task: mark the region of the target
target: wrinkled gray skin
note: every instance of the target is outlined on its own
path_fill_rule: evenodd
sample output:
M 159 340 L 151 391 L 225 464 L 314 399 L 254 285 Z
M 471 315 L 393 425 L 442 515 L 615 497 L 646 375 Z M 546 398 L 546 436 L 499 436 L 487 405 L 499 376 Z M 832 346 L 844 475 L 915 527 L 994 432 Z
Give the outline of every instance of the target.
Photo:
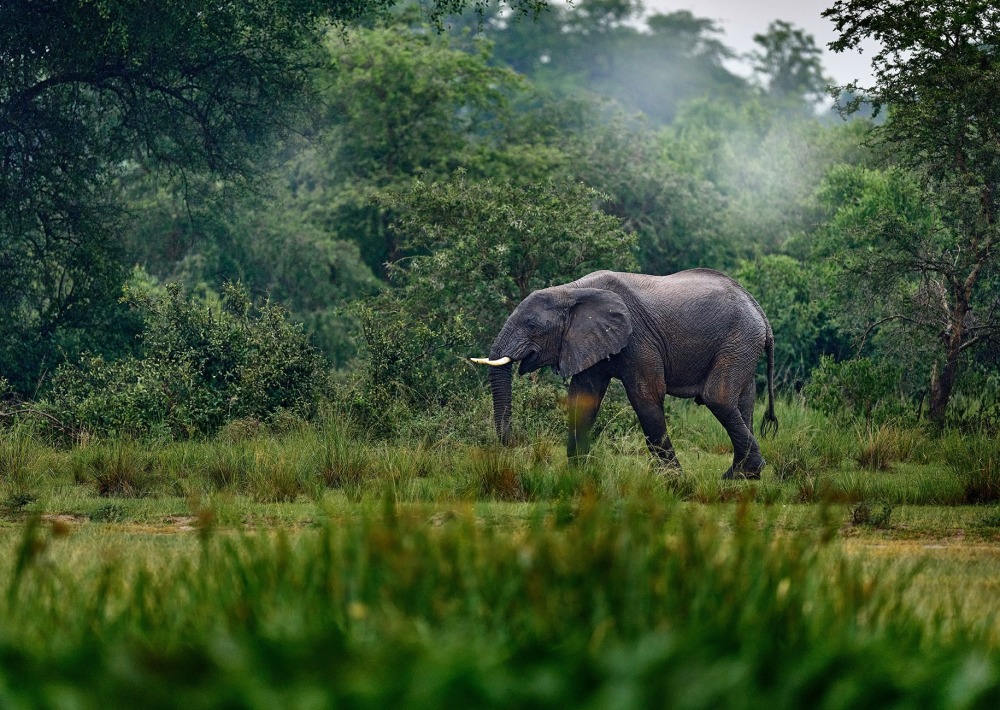
M 572 462 L 589 451 L 589 435 L 611 378 L 620 380 L 640 421 L 649 450 L 665 465 L 680 467 L 665 426 L 664 395 L 694 399 L 709 408 L 730 435 L 734 450 L 734 461 L 724 477 L 758 478 L 765 464 L 752 428 L 756 364 L 766 349 L 769 401 L 760 433 L 778 429 L 773 404 L 773 334 L 767 318 L 754 298 L 734 280 L 714 270 L 695 269 L 664 276 L 598 271 L 568 284 L 534 291 L 513 311 L 491 347 L 490 360 L 508 357 L 518 362 L 521 375 L 548 366 L 571 380 L 568 393 L 569 433 L 567 452 Z M 504 444 L 511 443 L 511 363 L 490 369 L 496 431 Z

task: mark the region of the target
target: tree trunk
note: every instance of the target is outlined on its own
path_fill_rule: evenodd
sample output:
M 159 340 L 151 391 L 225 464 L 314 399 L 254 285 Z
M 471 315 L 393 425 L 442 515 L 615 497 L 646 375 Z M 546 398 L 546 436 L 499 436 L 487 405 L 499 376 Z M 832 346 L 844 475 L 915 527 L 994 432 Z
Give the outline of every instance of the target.
M 938 424 L 943 424 L 945 420 L 947 409 L 953 389 L 959 366 L 959 353 L 957 349 L 953 350 L 949 347 L 944 366 L 936 373 L 936 377 L 932 377 L 930 397 L 930 405 L 928 415 L 930 420 Z
M 947 409 L 958 373 L 960 356 L 966 345 L 966 319 L 969 309 L 969 302 L 966 291 L 956 296 L 956 302 L 951 310 L 948 328 L 943 337 L 946 346 L 945 361 L 939 370 L 935 364 L 935 371 L 932 375 L 929 410 L 928 415 L 931 421 L 940 425 L 945 422 Z

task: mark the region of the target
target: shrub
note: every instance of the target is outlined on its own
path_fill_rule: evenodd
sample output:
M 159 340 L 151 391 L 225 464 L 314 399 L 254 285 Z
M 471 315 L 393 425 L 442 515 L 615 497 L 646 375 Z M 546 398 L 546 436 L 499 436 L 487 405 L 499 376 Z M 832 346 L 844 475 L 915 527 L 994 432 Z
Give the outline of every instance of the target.
M 94 484 L 100 497 L 138 498 L 147 496 L 153 493 L 160 482 L 161 476 L 153 456 L 134 442 L 124 441 L 115 441 L 105 444 L 97 444 L 78 451 L 79 462 L 76 475 L 84 481 L 88 481 Z
M 1000 503 L 1000 445 L 991 437 L 979 435 L 959 438 L 948 438 L 945 445 L 945 459 L 948 466 L 959 479 L 963 490 L 964 502 L 970 504 Z
M 556 182 L 519 185 L 509 181 L 470 181 L 460 172 L 451 179 L 433 183 L 415 182 L 409 189 L 388 191 L 379 197 L 379 204 L 403 217 L 392 227 L 402 237 L 401 257 L 387 267 L 396 288 L 382 294 L 358 311 L 365 343 L 363 381 L 352 395 L 353 415 L 370 418 L 372 426 L 388 434 L 395 426 L 390 414 L 398 401 L 412 409 L 428 411 L 483 387 L 485 372 L 473 377 L 464 356 L 484 353 L 512 309 L 533 290 L 571 281 L 597 269 L 634 269 L 636 238 L 623 230 L 619 220 L 593 208 L 603 195 L 578 183 Z
M 230 421 L 245 419 L 267 420 L 290 413 L 305 418 L 313 416 L 323 380 L 321 358 L 300 327 L 289 322 L 285 311 L 269 302 L 255 308 L 243 286 L 227 284 L 218 307 L 204 305 L 183 294 L 176 285 L 169 285 L 163 298 L 129 291 L 127 298 L 132 307 L 143 313 L 142 354 L 109 363 L 97 356 L 59 368 L 41 404 L 52 416 L 76 429 L 103 435 L 127 435 L 143 437 L 185 438 L 216 433 Z
M 875 362 L 867 358 L 847 360 L 838 363 L 831 357 L 825 356 L 820 359 L 820 365 L 811 372 L 809 381 L 803 391 L 807 402 L 821 411 L 843 421 L 861 420 L 868 426 L 906 417 L 907 413 L 903 403 L 897 394 L 901 373 L 899 367 L 887 362 Z

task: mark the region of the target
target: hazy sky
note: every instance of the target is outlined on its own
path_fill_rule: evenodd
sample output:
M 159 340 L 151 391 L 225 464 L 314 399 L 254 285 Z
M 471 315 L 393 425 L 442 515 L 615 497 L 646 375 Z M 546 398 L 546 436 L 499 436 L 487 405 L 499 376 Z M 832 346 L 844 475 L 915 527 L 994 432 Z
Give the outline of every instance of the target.
M 833 3 L 828 0 L 642 0 L 648 13 L 667 13 L 678 10 L 689 10 L 696 16 L 716 20 L 725 33 L 724 42 L 736 51 L 743 53 L 754 49 L 753 35 L 765 32 L 769 23 L 776 19 L 785 20 L 813 35 L 817 45 L 824 50 L 823 64 L 827 74 L 839 84 L 845 84 L 857 78 L 863 86 L 871 82 L 870 62 L 872 51 L 866 51 L 864 55 L 854 52 L 837 54 L 827 50 L 826 45 L 837 37 L 832 22 L 820 16 L 821 12 Z

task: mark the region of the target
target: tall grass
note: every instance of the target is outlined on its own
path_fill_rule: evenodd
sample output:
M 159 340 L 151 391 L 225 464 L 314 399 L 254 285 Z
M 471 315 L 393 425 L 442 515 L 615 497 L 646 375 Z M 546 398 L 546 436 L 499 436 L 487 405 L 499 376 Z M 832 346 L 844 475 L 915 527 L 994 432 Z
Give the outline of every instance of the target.
M 138 563 L 66 556 L 67 530 L 32 523 L 2 566 L 0 597 L 0 701 L 2 706 L 142 707 L 514 707 L 886 707 L 991 707 L 1000 701 L 1000 660 L 985 636 L 971 629 L 945 629 L 932 615 L 919 616 L 902 602 L 909 577 L 880 579 L 825 544 L 822 523 L 814 534 L 775 535 L 767 522 L 740 508 L 720 527 L 717 514 L 637 496 L 613 503 L 585 494 L 573 508 L 542 506 L 522 534 L 496 529 L 461 511 L 429 525 L 427 511 L 384 505 L 384 512 L 295 534 L 206 535 L 198 553 L 151 557 Z
M 761 483 L 726 484 L 718 480 L 731 462 L 732 448 L 726 433 L 706 408 L 687 402 L 671 402 L 670 431 L 685 471 L 681 475 L 659 468 L 648 453 L 638 426 L 626 422 L 627 404 L 615 410 L 583 465 L 575 469 L 567 463 L 563 439 L 541 431 L 509 450 L 487 441 L 372 439 L 348 423 L 334 418 L 314 427 L 300 427 L 283 434 L 243 422 L 210 441 L 157 444 L 124 440 L 92 441 L 70 449 L 54 450 L 18 428 L 0 432 L 0 488 L 2 511 L 18 510 L 66 483 L 67 476 L 87 490 L 105 498 L 200 497 L 220 492 L 260 503 L 276 503 L 341 496 L 354 503 L 380 499 L 387 489 L 397 501 L 485 501 L 534 502 L 556 500 L 592 490 L 605 497 L 622 498 L 641 492 L 709 504 L 748 498 L 762 502 L 846 502 L 882 500 L 892 504 L 974 504 L 1000 501 L 1000 448 L 988 437 L 950 433 L 943 435 L 889 425 L 869 429 L 840 425 L 796 400 L 777 403 L 781 427 L 776 437 L 759 441 L 767 464 Z
M 25 428 L 15 427 L 5 431 L 0 431 L 0 493 L 5 501 L 16 507 L 31 500 L 37 493 L 43 477 L 44 457 L 44 450 Z
M 960 482 L 963 494 L 963 502 L 973 504 L 993 503 L 1000 502 L 1000 445 L 995 438 L 979 434 L 962 437 L 953 434 L 946 441 L 944 447 L 945 459 L 949 468 Z
M 92 444 L 78 451 L 73 462 L 75 476 L 79 482 L 92 484 L 101 497 L 137 498 L 152 495 L 163 481 L 162 470 L 157 464 L 155 457 L 149 449 L 136 442 L 128 440 L 112 440 L 107 442 Z

